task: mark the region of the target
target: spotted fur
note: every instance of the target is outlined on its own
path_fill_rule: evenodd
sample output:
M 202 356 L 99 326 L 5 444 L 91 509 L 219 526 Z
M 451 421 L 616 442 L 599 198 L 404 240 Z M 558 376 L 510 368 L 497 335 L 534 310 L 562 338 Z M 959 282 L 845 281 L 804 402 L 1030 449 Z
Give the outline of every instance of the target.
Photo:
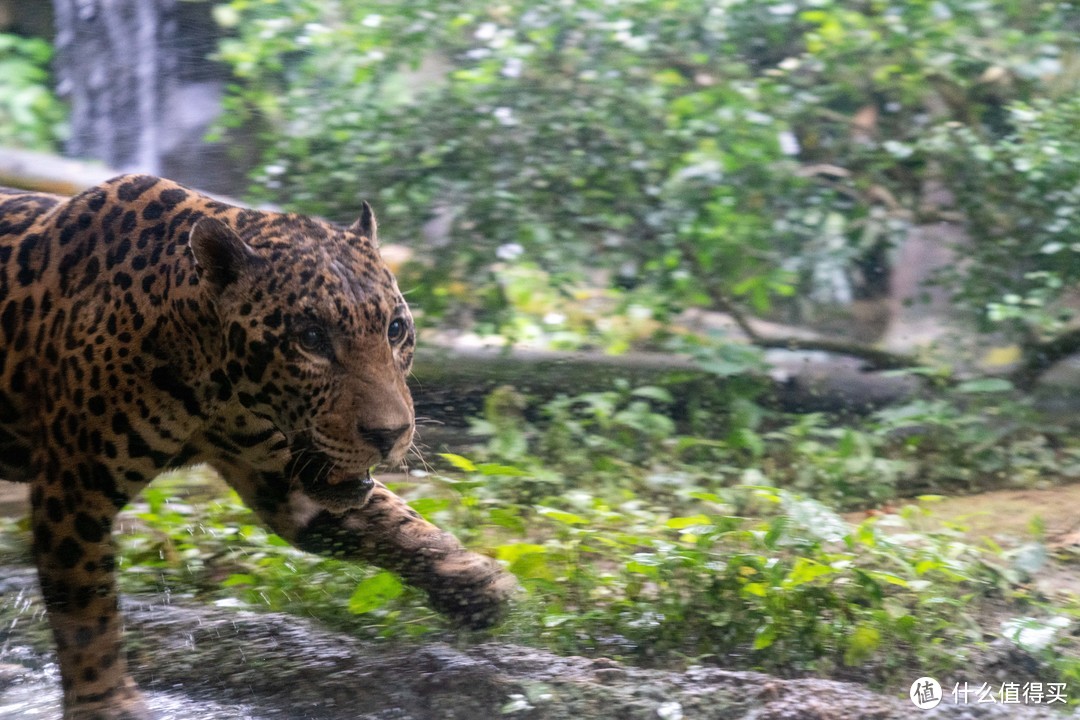
M 213 465 L 273 530 L 302 549 L 376 563 L 428 592 L 433 606 L 465 625 L 481 627 L 495 622 L 514 583 L 493 560 L 467 551 L 452 537 L 429 524 L 368 474 L 373 464 L 399 462 L 413 440 L 413 406 L 405 380 L 411 366 L 415 334 L 407 305 L 377 250 L 375 218 L 366 203 L 359 221 L 346 229 L 303 216 L 241 209 L 210 199 L 169 181 L 149 176 L 122 176 L 70 198 L 0 189 L 0 477 L 31 484 L 33 544 L 44 599 L 56 641 L 68 718 L 144 718 L 147 712 L 125 666 L 115 583 L 115 557 L 111 534 L 115 514 L 163 469 L 203 462 Z

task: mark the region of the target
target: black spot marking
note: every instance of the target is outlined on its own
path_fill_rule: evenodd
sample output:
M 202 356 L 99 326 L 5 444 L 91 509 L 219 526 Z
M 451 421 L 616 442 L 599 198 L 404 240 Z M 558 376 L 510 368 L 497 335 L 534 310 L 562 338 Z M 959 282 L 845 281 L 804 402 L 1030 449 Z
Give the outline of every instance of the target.
M 84 555 L 84 551 L 81 545 L 74 539 L 70 537 L 66 537 L 57 546 L 54 554 L 61 567 L 69 569 L 73 568 L 77 565 Z
M 134 176 L 119 186 L 117 193 L 118 198 L 123 201 L 128 202 L 134 201 L 151 188 L 158 183 L 159 179 L 151 176 L 143 176 Z
M 147 204 L 143 211 L 142 216 L 144 220 L 156 220 L 161 217 L 165 210 L 165 206 L 159 202 L 154 201 Z
M 165 366 L 157 366 L 151 373 L 151 381 L 156 387 L 175 399 L 183 403 L 185 409 L 188 414 L 202 417 L 203 413 L 194 389 L 182 382 L 176 372 Z
M 58 498 L 54 497 L 49 497 L 46 501 L 46 514 L 49 520 L 53 523 L 59 523 L 65 515 L 62 504 Z
M 53 537 L 52 532 L 48 525 L 42 522 L 37 524 L 34 529 L 34 551 L 38 554 L 42 554 L 50 552 L 52 548 L 52 541 Z
M 159 197 L 160 201 L 166 205 L 170 209 L 176 205 L 184 201 L 188 196 L 187 192 L 179 188 L 172 188 L 162 192 Z
M 106 201 L 106 195 L 104 191 L 100 189 L 95 189 L 87 199 L 87 205 L 90 210 L 94 212 L 100 211 Z
M 86 402 L 87 407 L 94 416 L 102 416 L 106 411 L 106 404 L 104 398 L 99 395 L 90 397 Z
M 27 286 L 33 283 L 40 267 L 45 265 L 47 258 L 47 248 L 43 246 L 40 252 L 36 252 L 42 236 L 35 234 L 24 236 L 20 244 L 16 259 L 17 266 L 19 269 L 15 279 L 23 286 Z
M 10 343 L 14 338 L 16 331 L 17 307 L 17 303 L 13 301 L 8 303 L 0 314 L 0 327 L 2 327 L 6 342 Z
M 101 541 L 105 537 L 107 528 L 106 524 L 85 513 L 80 513 L 76 515 L 74 525 L 77 535 L 83 540 L 90 543 L 96 543 Z
M 89 646 L 93 639 L 94 635 L 92 629 L 87 626 L 80 626 L 75 633 L 75 646 L 81 648 L 85 648 Z
M 125 236 L 121 240 L 111 247 L 107 255 L 106 262 L 106 267 L 110 269 L 124 262 L 131 248 L 131 242 L 129 237 Z

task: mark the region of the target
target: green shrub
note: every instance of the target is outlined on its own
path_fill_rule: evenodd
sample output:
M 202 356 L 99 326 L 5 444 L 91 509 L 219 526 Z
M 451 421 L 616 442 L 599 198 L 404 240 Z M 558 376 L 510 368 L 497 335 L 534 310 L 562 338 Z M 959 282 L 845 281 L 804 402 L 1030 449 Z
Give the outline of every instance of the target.
M 996 137 L 962 125 L 946 125 L 921 143 L 924 152 L 940 159 L 941 168 L 972 231 L 971 243 L 963 251 L 979 270 L 955 268 L 941 278 L 942 282 L 957 289 L 957 295 L 976 309 L 987 327 L 1010 332 L 1013 338 L 1025 341 L 1030 335 L 1053 336 L 1067 327 L 1076 314 L 1068 302 L 1061 302 L 1080 280 L 1080 174 L 1074 159 L 1080 154 L 1080 99 L 1069 97 L 1057 99 L 1040 98 L 1030 103 L 1017 102 L 1008 106 L 1007 120 L 1010 131 Z
M 52 47 L 43 40 L 0 33 L 0 144 L 37 150 L 53 150 L 63 135 L 66 110 L 52 92 L 49 65 L 52 55 Z

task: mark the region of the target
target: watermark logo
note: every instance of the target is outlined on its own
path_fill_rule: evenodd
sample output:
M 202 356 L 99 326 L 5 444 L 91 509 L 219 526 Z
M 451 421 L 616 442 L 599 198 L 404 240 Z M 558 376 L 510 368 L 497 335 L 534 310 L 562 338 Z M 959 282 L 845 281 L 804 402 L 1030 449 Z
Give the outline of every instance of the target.
M 938 681 L 931 677 L 920 677 L 911 684 L 909 696 L 913 704 L 918 708 L 924 710 L 935 708 L 942 701 L 942 688 Z
M 1023 683 L 1013 682 L 1003 682 L 996 686 L 985 682 L 979 683 L 957 682 L 950 691 L 944 691 L 938 681 L 931 677 L 925 676 L 913 681 L 909 691 L 909 698 L 918 709 L 927 710 L 937 707 L 945 698 L 955 705 L 982 704 L 1003 704 L 1048 705 L 1068 703 L 1068 691 L 1066 683 L 1032 681 Z

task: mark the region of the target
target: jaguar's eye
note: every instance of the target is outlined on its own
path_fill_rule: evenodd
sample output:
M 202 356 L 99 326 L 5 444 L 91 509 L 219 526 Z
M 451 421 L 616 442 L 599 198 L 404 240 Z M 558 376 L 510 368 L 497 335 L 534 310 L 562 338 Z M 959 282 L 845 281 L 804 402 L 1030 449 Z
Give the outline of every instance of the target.
M 326 333 L 321 327 L 313 326 L 309 326 L 301 331 L 299 337 L 299 344 L 305 351 L 320 353 L 325 353 L 329 346 L 329 340 Z
M 389 324 L 387 332 L 388 339 L 391 344 L 398 344 L 406 337 L 407 331 L 406 321 L 398 317 Z

